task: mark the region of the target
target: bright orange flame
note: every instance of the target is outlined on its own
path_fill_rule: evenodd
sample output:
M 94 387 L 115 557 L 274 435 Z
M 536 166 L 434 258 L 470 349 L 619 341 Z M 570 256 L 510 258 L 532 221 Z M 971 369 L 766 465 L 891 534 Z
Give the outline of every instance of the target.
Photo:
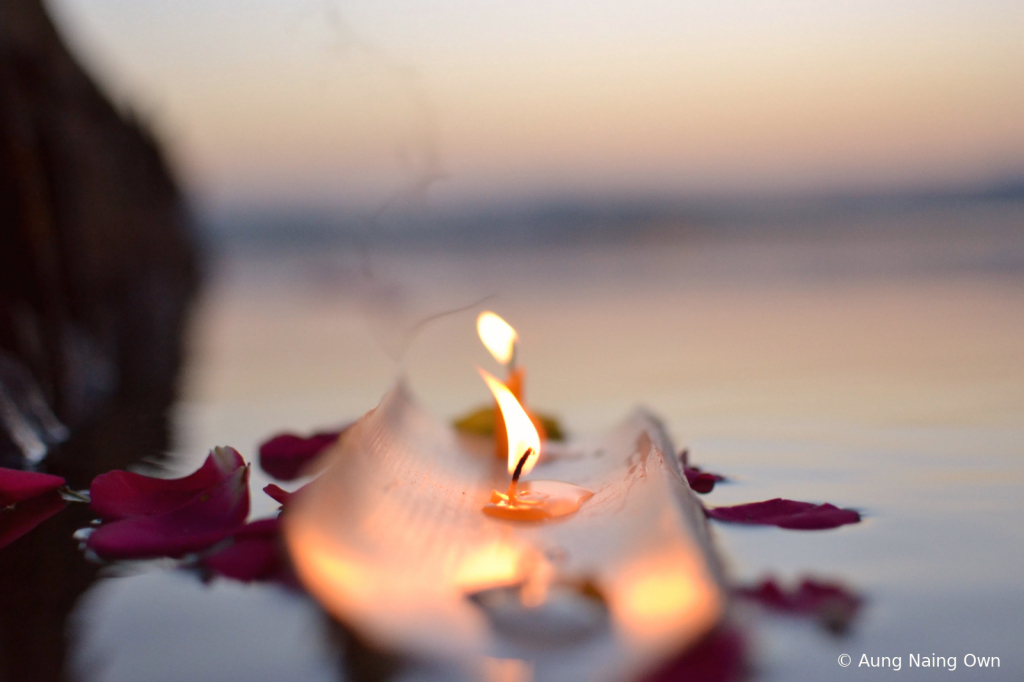
M 537 430 L 522 406 L 505 384 L 484 370 L 477 368 L 496 399 L 505 424 L 508 446 L 508 471 L 513 474 L 520 459 L 529 448 L 533 451 L 526 461 L 520 473 L 524 476 L 532 470 L 540 456 L 540 438 Z
M 513 359 L 517 337 L 516 331 L 503 319 L 495 313 L 488 311 L 484 311 L 478 316 L 477 325 L 478 334 L 484 344 L 497 361 L 503 364 L 507 364 Z

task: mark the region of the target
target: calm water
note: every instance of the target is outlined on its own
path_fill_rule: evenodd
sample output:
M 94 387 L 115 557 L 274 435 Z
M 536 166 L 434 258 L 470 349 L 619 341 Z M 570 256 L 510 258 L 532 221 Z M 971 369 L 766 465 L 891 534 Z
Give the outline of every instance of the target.
M 420 399 L 446 419 L 487 398 L 473 365 L 494 366 L 474 336 L 475 312 L 494 308 L 519 329 L 530 403 L 560 415 L 571 432 L 591 436 L 611 427 L 639 403 L 656 410 L 698 464 L 732 478 L 704 499 L 711 506 L 782 497 L 860 508 L 865 522 L 823 533 L 715 526 L 714 533 L 735 581 L 749 582 L 772 573 L 787 582 L 808 575 L 840 581 L 865 596 L 868 604 L 846 638 L 829 635 L 812 624 L 758 615 L 750 631 L 759 680 L 814 681 L 892 674 L 891 670 L 857 670 L 859 656 L 902 656 L 902 674 L 921 679 L 1024 680 L 1024 579 L 1024 209 L 988 207 L 870 219 L 853 230 L 742 231 L 674 238 L 658 232 L 641 238 L 541 247 L 520 242 L 499 250 L 469 243 L 439 248 L 371 248 L 372 279 L 363 277 L 358 252 L 346 243 L 309 249 L 237 245 L 212 267 L 210 286 L 196 317 L 185 397 L 178 410 L 177 471 L 194 469 L 214 444 L 232 444 L 251 458 L 259 441 L 280 428 L 305 429 L 342 423 L 372 408 L 400 371 L 406 371 Z M 336 660 L 324 639 L 322 617 L 311 606 L 269 587 L 216 583 L 209 588 L 163 568 L 148 566 L 94 586 L 78 609 L 75 657 L 85 680 L 130 680 L 218 680 L 337 679 Z M 955 672 L 908 668 L 908 654 L 956 655 L 961 661 Z M 427 325 L 406 344 L 408 327 L 431 314 L 486 297 L 486 303 Z M 999 670 L 964 669 L 963 655 L 1000 656 Z M 253 516 L 271 514 L 277 504 L 256 492 Z M 255 470 L 251 489 L 258 491 L 269 480 Z M 845 651 L 855 664 L 844 671 L 835 661 Z

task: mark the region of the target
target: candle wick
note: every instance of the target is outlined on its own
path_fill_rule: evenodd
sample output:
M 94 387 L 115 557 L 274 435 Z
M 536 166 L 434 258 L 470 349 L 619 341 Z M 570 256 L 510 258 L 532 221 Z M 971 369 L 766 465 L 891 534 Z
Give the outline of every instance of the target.
M 533 448 L 531 447 L 526 449 L 526 450 L 519 460 L 512 476 L 512 481 L 514 484 L 518 482 L 525 464 L 527 460 L 533 452 Z
M 527 459 L 533 454 L 533 448 L 531 447 L 526 449 L 526 450 L 519 460 L 514 471 L 510 485 L 508 495 L 510 499 L 514 499 L 516 495 L 516 487 Z

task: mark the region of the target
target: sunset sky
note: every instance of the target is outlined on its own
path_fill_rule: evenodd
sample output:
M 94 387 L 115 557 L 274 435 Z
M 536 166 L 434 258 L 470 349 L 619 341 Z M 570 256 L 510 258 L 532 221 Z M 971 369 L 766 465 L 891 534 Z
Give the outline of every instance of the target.
M 868 190 L 981 183 L 1024 173 L 1024 4 L 1017 0 L 723 0 L 719 2 L 514 0 L 50 0 L 49 5 L 73 49 L 120 104 L 130 106 L 156 127 L 197 203 L 207 207 L 307 205 L 358 208 L 374 206 L 391 193 L 430 183 L 429 201 L 442 205 L 559 197 L 667 197 L 754 192 Z

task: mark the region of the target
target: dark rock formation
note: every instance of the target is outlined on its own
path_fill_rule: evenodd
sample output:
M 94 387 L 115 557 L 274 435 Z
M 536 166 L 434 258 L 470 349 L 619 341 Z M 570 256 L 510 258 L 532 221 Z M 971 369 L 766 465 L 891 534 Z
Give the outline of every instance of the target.
M 155 142 L 137 122 L 117 112 L 67 52 L 39 0 L 1 0 L 0 5 L 0 466 L 26 466 L 40 461 L 43 469 L 65 476 L 73 487 L 86 487 L 95 474 L 144 458 L 158 457 L 168 446 L 166 410 L 175 396 L 176 377 L 182 358 L 182 330 L 198 279 L 197 256 L 181 197 Z M 95 568 L 81 560 L 71 536 L 74 526 L 89 521 L 86 508 L 62 513 L 0 552 L 0 680 L 54 680 L 62 678 L 66 618 L 76 599 L 94 577 Z
M 0 351 L 22 363 L 34 377 L 57 417 L 75 432 L 96 422 L 103 407 L 119 400 L 161 407 L 173 397 L 174 378 L 181 358 L 181 329 L 187 305 L 197 282 L 196 256 L 181 198 L 154 141 L 141 126 L 119 114 L 71 58 L 46 15 L 40 0 L 5 0 L 0 5 Z M 54 455 L 62 467 L 76 468 L 62 453 Z M 95 464 L 79 463 L 85 476 L 98 468 Z

